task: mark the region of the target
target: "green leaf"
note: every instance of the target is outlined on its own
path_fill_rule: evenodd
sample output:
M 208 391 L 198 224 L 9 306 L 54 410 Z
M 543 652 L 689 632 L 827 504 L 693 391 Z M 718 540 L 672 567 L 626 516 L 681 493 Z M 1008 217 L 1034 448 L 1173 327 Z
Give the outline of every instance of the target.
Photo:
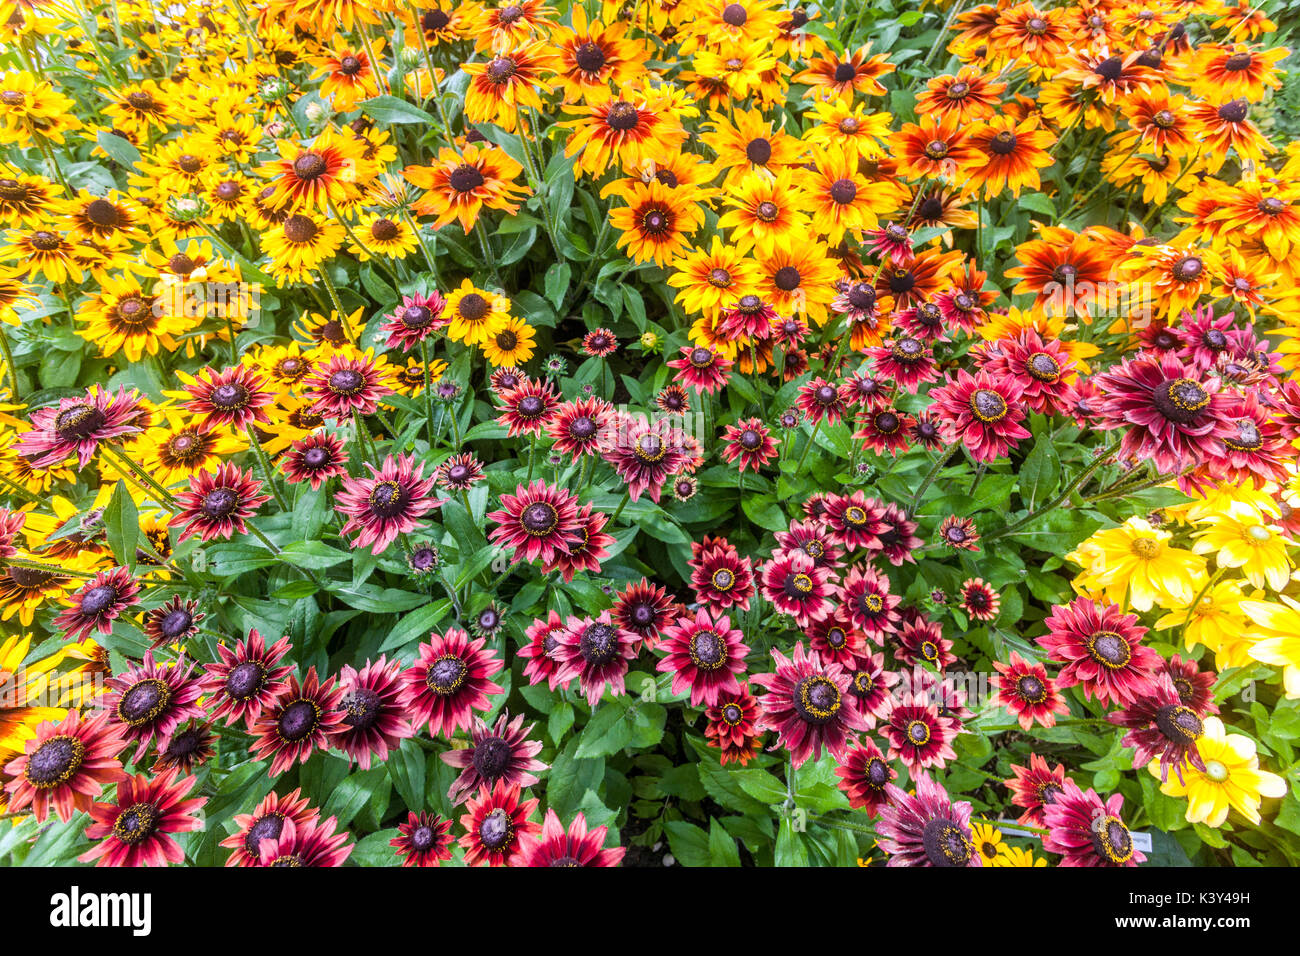
M 787 797 L 786 786 L 770 772 L 756 768 L 734 770 L 733 773 L 745 792 L 762 803 L 768 805 L 783 803 Z
M 628 710 L 615 699 L 604 703 L 592 716 L 583 731 L 576 754 L 578 758 L 599 757 L 618 753 L 631 743 L 633 736 L 633 723 L 628 718 Z
M 558 311 L 562 306 L 571 281 L 571 269 L 567 263 L 555 263 L 549 267 L 545 275 L 544 285 L 547 299 Z
M 128 488 L 127 481 L 118 481 L 103 516 L 107 532 L 108 543 L 118 563 L 134 571 L 136 563 L 139 538 L 139 521 L 138 510 Z
M 382 653 L 400 648 L 415 641 L 425 639 L 451 608 L 450 599 L 441 599 L 412 612 L 401 619 L 388 634 L 380 645 L 378 652 Z
M 120 165 L 133 169 L 142 156 L 139 149 L 128 140 L 122 137 L 115 135 L 107 129 L 100 129 L 97 133 L 96 140 L 97 144 L 112 160 Z
M 351 775 L 345 779 L 331 791 L 323 813 L 337 817 L 340 826 L 347 826 L 367 803 L 379 799 L 382 793 L 385 803 L 390 783 L 386 767 L 380 766 Z
M 741 863 L 736 841 L 719 823 L 717 819 L 710 819 L 709 843 L 710 861 L 713 866 L 726 867 L 739 867 Z
M 1041 193 L 1027 193 L 1018 198 L 1018 207 L 1043 214 L 1053 221 L 1058 217 L 1055 207 L 1050 198 Z
M 361 102 L 357 107 L 365 114 L 381 123 L 388 124 L 416 124 L 437 125 L 437 120 L 429 113 L 405 101 L 390 95 L 382 95 Z
M 809 865 L 808 851 L 803 839 L 803 834 L 795 832 L 791 816 L 785 815 L 781 819 L 775 846 L 775 866 L 805 867 Z
M 352 559 L 349 553 L 331 547 L 318 540 L 305 540 L 291 542 L 282 548 L 281 555 L 284 560 L 298 567 L 313 570 L 323 570 Z
M 699 827 L 684 821 L 669 821 L 665 825 L 672 854 L 681 865 L 691 867 L 709 867 L 712 863 L 711 838 Z
M 1056 489 L 1061 473 L 1061 463 L 1050 434 L 1044 433 L 1038 437 L 1022 465 L 1020 472 L 1020 485 L 1021 495 L 1031 508 L 1038 502 L 1044 500 Z

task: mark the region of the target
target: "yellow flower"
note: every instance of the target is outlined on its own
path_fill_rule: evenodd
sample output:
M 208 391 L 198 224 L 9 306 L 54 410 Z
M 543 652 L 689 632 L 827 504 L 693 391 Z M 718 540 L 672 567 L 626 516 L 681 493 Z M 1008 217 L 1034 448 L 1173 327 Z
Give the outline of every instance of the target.
M 54 667 L 62 657 L 62 650 L 51 656 L 23 665 L 31 643 L 31 635 L 21 635 L 15 633 L 0 644 L 0 686 L 5 692 L 0 702 L 0 761 L 6 762 L 24 751 L 26 741 L 35 736 L 34 728 L 42 722 L 61 720 L 66 712 L 61 709 L 34 705 L 44 682 L 43 675 Z
M 1144 519 L 1134 517 L 1120 527 L 1097 532 L 1068 558 L 1079 563 L 1086 559 L 1085 571 L 1088 579 L 1102 588 L 1113 602 L 1120 603 L 1126 598 L 1137 611 L 1148 611 L 1158 602 L 1162 607 L 1190 605 L 1204 580 L 1205 560 L 1202 556 L 1169 545 L 1170 533 L 1153 527 Z
M 469 345 L 481 345 L 491 327 L 510 314 L 510 302 L 505 296 L 476 287 L 466 278 L 458 288 L 448 292 L 444 314 L 451 319 L 446 334 L 451 340 Z
M 1286 587 L 1293 565 L 1285 549 L 1292 541 L 1262 520 L 1258 512 L 1252 506 L 1232 503 L 1226 511 L 1210 516 L 1210 526 L 1195 533 L 1194 551 L 1201 554 L 1216 552 L 1217 565 L 1228 568 L 1241 568 L 1244 575 L 1256 587 L 1268 587 L 1277 592 Z
M 1002 843 L 1002 833 L 991 825 L 982 823 L 972 824 L 973 843 L 985 863 L 991 863 L 1007 848 Z
M 1048 866 L 1047 860 L 1042 858 L 1035 858 L 1031 850 L 1023 849 L 1007 845 L 1002 845 L 997 856 L 988 862 L 990 866 L 997 867 L 1027 867 L 1032 868 Z
M 1156 621 L 1155 628 L 1161 630 L 1181 628 L 1184 645 L 1189 651 L 1199 644 L 1216 651 L 1246 630 L 1248 622 L 1240 610 L 1240 603 L 1244 597 L 1239 583 L 1233 579 L 1218 582 L 1201 596 L 1194 605 L 1170 606 L 1169 612 Z
M 507 315 L 496 319 L 491 323 L 480 344 L 489 362 L 495 367 L 520 367 L 532 357 L 534 351 L 535 335 L 534 329 L 520 318 Z
M 1291 699 L 1300 698 L 1300 602 L 1279 594 L 1282 605 L 1256 600 L 1243 600 L 1240 605 L 1242 611 L 1253 623 L 1253 630 L 1264 635 L 1250 646 L 1248 653 L 1254 659 L 1269 665 L 1282 667 L 1286 696 Z
M 1253 825 L 1261 823 L 1259 809 L 1262 797 L 1280 798 L 1286 795 L 1288 787 L 1284 778 L 1260 768 L 1255 743 L 1243 735 L 1228 732 L 1219 717 L 1209 716 L 1203 719 L 1203 733 L 1196 744 L 1205 766 L 1204 772 L 1192 766 L 1185 768 L 1183 782 L 1172 776 L 1161 784 L 1160 790 L 1169 797 L 1187 796 L 1186 820 L 1192 823 L 1201 823 L 1217 828 L 1225 822 L 1230 808 L 1235 809 Z M 1147 767 L 1154 777 L 1160 777 L 1159 760 L 1153 760 Z

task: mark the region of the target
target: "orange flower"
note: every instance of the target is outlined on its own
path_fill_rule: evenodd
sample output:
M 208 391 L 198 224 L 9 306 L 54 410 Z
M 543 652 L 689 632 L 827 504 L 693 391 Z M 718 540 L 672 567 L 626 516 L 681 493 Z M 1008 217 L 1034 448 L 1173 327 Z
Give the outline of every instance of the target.
M 558 60 L 544 41 L 537 41 L 499 54 L 485 61 L 463 63 L 462 68 L 471 78 L 465 97 L 465 115 L 470 123 L 492 122 L 508 132 L 515 132 L 520 107 L 543 108 L 538 89 L 549 89 L 550 84 L 542 75 L 556 71 Z
M 519 210 L 518 200 L 527 194 L 527 190 L 513 182 L 523 171 L 522 166 L 500 149 L 487 144 L 468 144 L 461 149 L 441 148 L 432 166 L 407 166 L 402 173 L 410 183 L 426 191 L 414 205 L 414 211 L 420 215 L 432 215 L 437 217 L 433 228 L 440 228 L 457 219 L 466 235 L 472 230 L 483 206 L 514 214 Z
M 811 86 L 825 94 L 843 100 L 851 100 L 857 91 L 869 96 L 882 96 L 887 92 L 878 79 L 895 71 L 896 67 L 888 62 L 886 54 L 870 56 L 871 45 L 867 44 L 843 60 L 830 53 L 811 62 L 809 68 L 793 76 L 793 81 Z
M 1052 165 L 1054 161 L 1044 148 L 1052 145 L 1056 139 L 1053 134 L 1038 127 L 1037 120 L 1031 117 L 1018 123 L 1006 116 L 997 116 L 977 128 L 971 135 L 971 145 L 983 155 L 979 164 L 971 169 L 968 189 L 973 190 L 983 186 L 985 197 L 993 197 L 1007 187 L 1017 197 L 1024 186 L 1036 189 L 1040 186 L 1039 169 Z
M 1006 84 L 990 81 L 977 68 L 963 65 L 956 75 L 947 74 L 929 80 L 926 90 L 917 97 L 915 109 L 918 116 L 953 117 L 960 125 L 994 115 L 999 97 L 1006 89 Z

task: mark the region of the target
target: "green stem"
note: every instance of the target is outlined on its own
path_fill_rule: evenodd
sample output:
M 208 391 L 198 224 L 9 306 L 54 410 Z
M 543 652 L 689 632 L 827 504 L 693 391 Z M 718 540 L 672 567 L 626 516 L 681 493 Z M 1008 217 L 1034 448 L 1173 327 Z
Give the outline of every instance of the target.
M 1052 501 L 1009 526 L 991 533 L 984 538 L 985 543 L 1010 535 L 1058 507 L 1089 480 L 1114 454 L 1118 447 L 1118 442 L 1109 446 L 1089 465 Z
M 793 475 L 797 476 L 802 470 L 804 463 L 811 448 L 815 443 L 815 439 L 820 429 L 824 419 L 818 421 L 810 435 L 795 469 Z
M 0 322 L 0 352 L 3 356 L 11 394 L 11 401 L 17 403 L 20 399 L 20 393 L 15 364 L 8 337 L 3 324 Z
M 630 490 L 625 487 L 624 493 L 620 503 L 610 519 L 609 524 L 611 527 L 617 520 L 630 500 Z
M 346 338 L 350 344 L 359 345 L 344 311 L 336 288 L 326 269 L 322 267 L 317 270 L 326 287 L 334 310 L 338 318 Z
M 421 360 L 423 365 L 424 393 L 426 416 L 426 435 L 430 449 L 434 448 L 435 435 L 433 420 L 432 381 L 428 344 L 427 339 L 420 339 Z
M 289 511 L 290 509 L 277 484 L 271 463 L 257 436 L 253 426 L 249 425 L 246 430 L 250 445 L 259 463 L 265 477 L 267 485 L 270 489 L 278 507 L 283 511 Z
M 952 443 L 940 456 L 932 466 L 914 495 L 908 509 L 909 513 L 914 516 L 917 508 L 925 493 L 933 483 L 944 466 L 961 447 L 961 443 Z

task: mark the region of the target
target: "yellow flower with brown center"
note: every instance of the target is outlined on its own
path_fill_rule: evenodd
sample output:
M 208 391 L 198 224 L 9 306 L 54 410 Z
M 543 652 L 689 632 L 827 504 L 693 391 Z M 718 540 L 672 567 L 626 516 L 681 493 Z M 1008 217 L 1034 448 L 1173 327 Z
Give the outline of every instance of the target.
M 626 247 L 629 257 L 636 262 L 652 261 L 666 267 L 688 244 L 688 237 L 703 224 L 704 214 L 699 205 L 655 180 L 646 185 L 637 184 L 632 190 L 626 206 L 613 209 L 609 217 L 610 224 L 621 233 L 617 241 L 618 247 Z
M 466 236 L 472 230 L 483 207 L 495 209 L 514 215 L 519 211 L 519 202 L 528 192 L 515 182 L 523 171 L 522 166 L 497 147 L 486 144 L 470 144 L 459 149 L 445 147 L 439 150 L 435 162 L 429 166 L 409 165 L 402 171 L 405 180 L 425 191 L 412 207 L 417 214 L 435 216 L 434 229 L 458 220 Z

